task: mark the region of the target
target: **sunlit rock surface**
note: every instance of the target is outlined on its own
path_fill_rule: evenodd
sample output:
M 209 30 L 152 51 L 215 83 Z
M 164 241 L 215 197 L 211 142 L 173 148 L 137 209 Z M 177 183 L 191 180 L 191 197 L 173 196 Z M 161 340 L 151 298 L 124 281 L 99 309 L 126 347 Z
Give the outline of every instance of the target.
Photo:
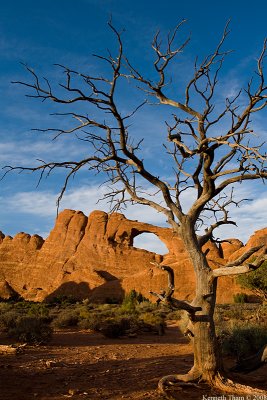
M 87 218 L 81 211 L 65 210 L 59 214 L 55 226 L 46 240 L 37 235 L 31 236 L 25 233 L 19 233 L 13 238 L 0 232 L 0 297 L 7 298 L 9 294 L 17 293 L 26 299 L 37 301 L 49 300 L 62 295 L 72 295 L 78 299 L 89 298 L 93 301 L 113 300 L 123 297 L 124 293 L 134 289 L 149 297 L 149 290 L 158 291 L 167 287 L 167 277 L 165 273 L 152 266 L 151 262 L 164 260 L 165 264 L 170 265 L 175 270 L 175 296 L 180 299 L 192 299 L 194 295 L 194 287 L 195 279 L 193 269 L 186 250 L 180 238 L 168 228 L 157 227 L 149 224 L 128 220 L 121 214 L 115 213 L 110 215 L 101 211 L 94 211 Z M 232 260 L 238 257 L 247 249 L 258 244 L 267 244 L 267 228 L 256 232 L 244 247 L 238 239 L 230 239 L 219 248 L 213 242 L 205 246 L 209 248 L 208 258 L 212 267 L 225 264 L 228 259 Z M 134 238 L 145 232 L 154 233 L 167 247 L 169 252 L 163 257 L 151 252 L 133 247 Z M 243 290 L 235 283 L 235 277 L 224 277 L 219 279 L 218 296 L 218 303 L 233 301 L 233 294 Z

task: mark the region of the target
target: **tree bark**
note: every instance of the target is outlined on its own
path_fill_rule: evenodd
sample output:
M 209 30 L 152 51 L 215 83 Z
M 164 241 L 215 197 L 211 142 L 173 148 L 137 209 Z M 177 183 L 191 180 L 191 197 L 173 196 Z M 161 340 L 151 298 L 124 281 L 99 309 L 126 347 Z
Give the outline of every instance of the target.
M 219 352 L 219 348 L 216 336 L 214 320 L 213 318 L 216 300 L 217 278 L 212 276 L 212 271 L 208 264 L 207 260 L 200 247 L 195 233 L 193 229 L 191 221 L 186 221 L 181 227 L 180 233 L 193 265 L 196 278 L 196 290 L 195 297 L 191 304 L 196 307 L 201 307 L 201 311 L 196 312 L 190 319 L 190 325 L 189 329 L 192 333 L 192 339 L 194 351 L 194 370 L 199 372 L 199 374 L 205 381 L 212 382 L 217 374 L 221 372 L 222 368 L 221 359 Z

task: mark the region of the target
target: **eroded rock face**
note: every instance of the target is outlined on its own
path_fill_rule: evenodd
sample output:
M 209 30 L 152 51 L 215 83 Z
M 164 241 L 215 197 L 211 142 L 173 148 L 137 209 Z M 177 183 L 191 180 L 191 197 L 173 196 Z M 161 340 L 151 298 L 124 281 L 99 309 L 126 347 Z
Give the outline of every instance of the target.
M 17 294 L 10 285 L 5 279 L 1 279 L 0 277 L 0 299 L 2 300 L 15 299 L 19 298 L 18 292 Z
M 169 248 L 169 253 L 163 256 L 164 262 L 174 268 L 176 283 L 176 296 L 181 299 L 192 299 L 194 295 L 194 289 L 195 279 L 192 266 L 187 253 L 180 238 L 167 228 L 158 227 L 148 224 L 128 220 L 121 214 L 115 213 L 110 215 L 101 211 L 93 211 L 88 218 L 81 211 L 64 210 L 58 217 L 54 228 L 45 241 L 38 235 L 31 236 L 25 233 L 19 233 L 13 238 L 0 234 L 0 267 L 1 275 L 0 283 L 4 281 L 3 290 L 9 285 L 14 292 L 18 293 L 26 299 L 38 301 L 48 300 L 60 295 L 72 295 L 77 298 L 90 298 L 95 301 L 108 299 L 121 298 L 125 292 L 135 289 L 148 297 L 149 290 L 158 291 L 167 286 L 167 275 L 152 266 L 150 262 L 157 261 L 162 257 L 154 253 L 133 247 L 134 238 L 144 232 L 154 233 Z M 229 259 L 235 259 L 245 250 L 259 243 L 267 243 L 267 228 L 255 233 L 244 248 L 241 242 L 235 239 L 231 239 L 219 248 L 213 243 L 208 244 L 209 250 L 208 256 L 212 266 L 215 262 L 223 264 Z M 218 297 L 218 302 L 232 301 L 234 293 L 242 291 L 236 283 L 234 277 L 226 277 L 219 280 Z

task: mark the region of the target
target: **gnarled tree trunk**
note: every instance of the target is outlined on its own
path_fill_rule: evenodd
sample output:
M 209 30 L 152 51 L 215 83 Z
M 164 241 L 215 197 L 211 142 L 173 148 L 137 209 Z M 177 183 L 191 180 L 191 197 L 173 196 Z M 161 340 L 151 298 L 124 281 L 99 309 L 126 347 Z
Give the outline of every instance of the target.
M 191 304 L 202 309 L 191 316 L 189 331 L 192 330 L 192 337 L 194 352 L 194 369 L 198 371 L 201 377 L 208 381 L 212 381 L 217 373 L 221 371 L 222 367 L 219 354 L 219 347 L 217 341 L 213 316 L 215 307 L 216 300 L 217 278 L 213 279 L 210 266 L 208 264 L 207 260 L 200 247 L 194 230 L 191 228 L 192 224 L 185 224 L 182 228 L 180 232 L 186 248 L 188 252 L 194 268 L 196 279 L 196 290 L 195 297 Z
M 215 274 L 208 264 L 205 254 L 202 251 L 196 235 L 190 222 L 181 226 L 180 234 L 187 250 L 194 268 L 196 279 L 196 290 L 194 298 L 190 305 L 185 302 L 175 299 L 171 299 L 166 296 L 167 302 L 175 307 L 185 309 L 189 314 L 189 320 L 187 332 L 191 338 L 193 344 L 194 358 L 194 364 L 190 371 L 184 375 L 170 375 L 162 378 L 159 384 L 160 390 L 166 394 L 165 387 L 169 382 L 179 382 L 180 385 L 196 385 L 197 382 L 204 381 L 214 387 L 226 393 L 253 393 L 255 396 L 255 390 L 250 387 L 235 383 L 223 377 L 223 367 L 219 344 L 217 340 L 214 321 L 214 313 L 216 301 L 217 281 L 219 274 Z M 174 283 L 173 286 L 169 275 L 169 285 L 173 290 L 169 293 L 170 298 L 174 290 Z M 267 392 L 256 389 L 257 394 L 261 395 Z M 161 268 L 169 272 L 170 267 L 163 267 Z M 245 258 L 243 254 L 241 261 Z

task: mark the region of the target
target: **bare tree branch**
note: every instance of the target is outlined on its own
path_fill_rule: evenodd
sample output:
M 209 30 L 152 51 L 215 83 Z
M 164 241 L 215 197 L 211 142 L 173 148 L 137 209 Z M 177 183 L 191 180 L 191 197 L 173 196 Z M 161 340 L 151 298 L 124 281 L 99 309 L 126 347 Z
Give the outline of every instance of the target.
M 162 302 L 173 309 L 179 309 L 187 311 L 192 319 L 194 318 L 195 314 L 197 311 L 201 311 L 201 307 L 197 307 L 193 306 L 187 302 L 185 301 L 179 300 L 172 297 L 175 288 L 174 283 L 174 273 L 173 269 L 169 266 L 161 265 L 155 262 L 151 262 L 151 264 L 162 270 L 167 272 L 168 276 L 168 286 L 167 290 L 160 293 L 157 293 L 150 291 L 151 294 L 158 298 L 158 299 L 157 303 Z
M 173 298 L 174 290 L 174 271 L 170 266 L 155 265 L 168 274 L 168 288 L 162 293 L 150 292 L 162 302 L 175 309 L 182 309 L 188 312 L 191 325 L 189 330 L 193 338 L 195 363 L 191 371 L 185 376 L 178 375 L 162 378 L 160 387 L 172 378 L 187 381 L 202 378 L 212 384 L 219 382 L 218 386 L 223 392 L 226 385 L 222 380 L 220 374 L 215 328 L 213 318 L 216 299 L 216 277 L 245 273 L 257 268 L 266 260 L 266 248 L 255 247 L 236 260 L 212 271 L 203 245 L 209 241 L 218 242 L 214 235 L 215 230 L 225 224 L 235 225 L 230 216 L 230 206 L 240 206 L 241 201 L 236 201 L 231 187 L 237 183 L 256 180 L 266 181 L 267 175 L 267 159 L 266 144 L 257 139 L 252 126 L 254 114 L 267 108 L 267 88 L 264 75 L 264 61 L 267 49 L 267 43 L 265 39 L 257 64 L 256 78 L 250 80 L 245 90 L 240 90 L 232 97 L 219 104 L 217 95 L 220 91 L 219 80 L 222 69 L 230 51 L 223 49 L 229 33 L 229 21 L 215 49 L 199 63 L 197 58 L 192 77 L 182 90 L 169 90 L 170 78 L 170 67 L 189 43 L 189 38 L 179 41 L 179 34 L 186 21 L 182 20 L 169 35 L 165 43 L 160 40 L 161 34 L 157 32 L 152 43 L 154 58 L 152 65 L 154 72 L 153 79 L 148 78 L 125 55 L 121 33 L 109 21 L 109 27 L 114 35 L 117 45 L 117 54 L 96 55 L 97 60 L 105 63 L 108 71 L 104 77 L 82 73 L 63 65 L 56 65 L 64 73 L 64 82 L 55 85 L 46 78 L 40 79 L 33 69 L 25 67 L 31 78 L 30 82 L 15 81 L 31 91 L 27 96 L 64 107 L 64 112 L 53 113 L 71 120 L 70 125 L 36 130 L 54 135 L 54 139 L 64 139 L 65 135 L 74 135 L 84 143 L 87 155 L 78 160 L 52 161 L 38 160 L 38 165 L 31 167 L 6 165 L 4 176 L 13 171 L 39 172 L 39 182 L 57 169 L 65 170 L 64 182 L 58 200 L 58 205 L 67 188 L 70 178 L 85 168 L 98 174 L 105 174 L 108 191 L 104 196 L 113 210 L 118 210 L 127 205 L 137 203 L 151 207 L 164 215 L 175 233 L 181 238 L 193 266 L 196 278 L 195 298 L 191 303 Z M 131 120 L 143 106 L 149 106 L 149 98 L 153 104 L 165 105 L 177 111 L 166 123 L 166 142 L 154 156 L 161 160 L 160 168 L 146 160 L 146 153 L 151 151 L 150 144 L 159 140 L 145 131 L 141 139 L 132 128 Z M 122 85 L 128 85 L 132 81 L 146 98 L 133 107 L 133 111 L 121 112 L 120 92 Z M 170 167 L 171 177 L 165 177 L 165 167 Z M 248 259 L 261 250 L 253 262 Z M 199 229 L 205 227 L 205 232 L 199 235 Z
M 267 246 L 255 246 L 250 249 L 242 255 L 237 259 L 227 264 L 222 268 L 214 269 L 212 272 L 213 277 L 216 277 L 232 275 L 241 274 L 249 272 L 259 268 L 267 259 Z M 248 262 L 244 265 L 241 265 L 260 249 L 262 249 L 261 253 L 259 254 L 253 262 Z

